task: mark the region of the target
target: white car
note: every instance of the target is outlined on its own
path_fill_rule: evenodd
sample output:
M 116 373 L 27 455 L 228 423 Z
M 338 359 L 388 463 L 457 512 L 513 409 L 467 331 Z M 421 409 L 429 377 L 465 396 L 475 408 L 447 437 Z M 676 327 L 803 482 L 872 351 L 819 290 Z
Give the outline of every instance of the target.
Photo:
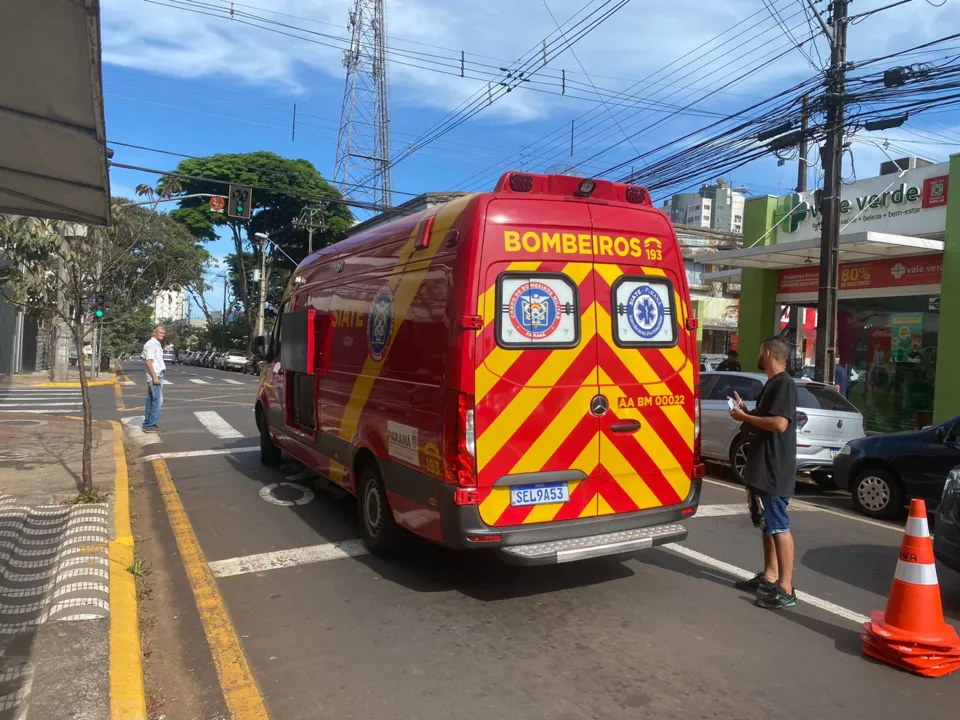
M 840 450 L 848 441 L 865 436 L 863 418 L 860 412 L 831 386 L 800 379 L 796 381 L 797 391 L 797 472 L 810 473 L 817 483 L 826 488 L 832 488 L 833 461 Z M 701 372 L 701 401 L 702 423 L 701 430 L 702 456 L 707 459 L 729 463 L 737 479 L 742 481 L 749 445 L 740 433 L 741 425 L 730 417 L 727 399 L 738 392 L 748 410 L 753 408 L 767 378 L 764 374 L 739 372 Z
M 226 352 L 220 361 L 222 369 L 229 370 L 243 371 L 247 365 L 247 358 L 245 352 L 238 350 L 231 350 Z

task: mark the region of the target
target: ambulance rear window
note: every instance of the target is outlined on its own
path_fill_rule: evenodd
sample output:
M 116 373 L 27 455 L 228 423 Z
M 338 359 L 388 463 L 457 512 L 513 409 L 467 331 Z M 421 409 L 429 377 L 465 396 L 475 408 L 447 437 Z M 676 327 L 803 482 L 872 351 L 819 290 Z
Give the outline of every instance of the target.
M 505 348 L 528 349 L 550 349 L 574 347 L 579 344 L 580 333 L 578 288 L 575 282 L 567 276 L 559 273 L 528 273 L 506 272 L 498 276 L 497 293 L 497 302 L 499 310 L 496 321 L 496 336 L 498 345 Z
M 674 291 L 671 282 L 664 277 L 644 275 L 640 276 L 623 276 L 614 283 L 612 294 L 614 340 L 620 347 L 668 347 L 676 344 L 677 336 Z

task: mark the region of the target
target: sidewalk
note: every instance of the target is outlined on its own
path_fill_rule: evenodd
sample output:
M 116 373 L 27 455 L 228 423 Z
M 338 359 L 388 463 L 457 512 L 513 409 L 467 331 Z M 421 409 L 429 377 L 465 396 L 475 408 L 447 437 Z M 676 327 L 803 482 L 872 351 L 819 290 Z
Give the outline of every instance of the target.
M 75 366 L 70 366 L 67 383 L 53 383 L 50 379 L 51 375 L 49 370 L 0 377 L 0 387 L 26 387 L 31 386 L 52 387 L 61 386 L 80 387 L 79 369 Z M 96 379 L 92 379 L 88 368 L 87 375 L 89 386 L 115 385 L 117 381 L 115 373 L 111 371 L 101 371 Z
M 95 720 L 114 718 L 146 717 L 135 712 L 119 714 L 113 694 L 142 696 L 134 582 L 126 568 L 132 560 L 132 546 L 117 549 L 120 534 L 130 543 L 126 469 L 119 423 L 95 422 L 92 463 L 95 487 L 108 498 L 104 504 L 66 505 L 79 493 L 83 422 L 64 417 L 9 413 L 0 417 L 0 718 L 81 718 Z M 124 681 L 112 689 L 110 681 L 115 672 Z M 111 660 L 136 667 L 114 668 Z

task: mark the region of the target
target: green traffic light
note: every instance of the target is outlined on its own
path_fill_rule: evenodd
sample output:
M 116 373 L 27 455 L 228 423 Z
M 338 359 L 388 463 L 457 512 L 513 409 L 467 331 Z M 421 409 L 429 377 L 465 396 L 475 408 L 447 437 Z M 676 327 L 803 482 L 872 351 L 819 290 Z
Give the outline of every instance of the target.
M 237 212 L 242 214 L 244 211 L 244 209 L 242 205 L 237 205 L 237 209 L 236 207 Z
M 103 310 L 99 309 L 98 308 L 95 312 L 96 317 L 99 318 L 103 317 L 104 314 Z

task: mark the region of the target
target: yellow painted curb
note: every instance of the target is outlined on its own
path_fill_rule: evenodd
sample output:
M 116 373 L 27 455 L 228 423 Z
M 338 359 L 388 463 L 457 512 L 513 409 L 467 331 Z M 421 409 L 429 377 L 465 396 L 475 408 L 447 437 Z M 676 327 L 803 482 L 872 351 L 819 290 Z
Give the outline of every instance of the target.
M 113 509 L 115 538 L 109 544 L 110 646 L 110 704 L 112 720 L 146 720 L 147 716 L 138 617 L 135 578 L 127 569 L 134 563 L 134 543 L 130 519 L 129 496 L 129 478 L 123 444 L 122 425 L 116 421 L 111 421 L 113 432 L 113 447 L 115 466 L 114 505 Z
M 182 560 L 192 591 L 231 720 L 269 720 L 263 697 L 242 648 L 241 642 L 227 610 L 215 579 L 195 534 L 164 459 L 155 459 L 152 465 Z
M 45 382 L 31 385 L 30 387 L 54 387 L 77 388 L 81 387 L 81 382 Z M 88 387 L 96 387 L 116 385 L 118 382 L 115 376 L 115 379 L 104 381 L 89 381 L 87 384 Z
M 127 409 L 124 406 L 124 400 L 122 392 L 122 387 L 119 382 L 114 385 L 115 394 L 116 408 L 119 412 L 123 412 Z

